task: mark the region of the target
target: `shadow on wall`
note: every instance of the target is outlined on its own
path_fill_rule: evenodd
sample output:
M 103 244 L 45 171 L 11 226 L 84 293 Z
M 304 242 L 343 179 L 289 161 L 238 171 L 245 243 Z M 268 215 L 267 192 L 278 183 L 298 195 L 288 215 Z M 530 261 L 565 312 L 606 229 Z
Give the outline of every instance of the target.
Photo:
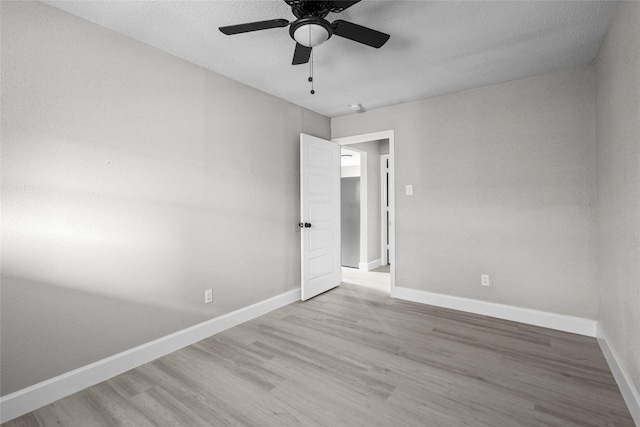
M 2 346 L 0 352 L 1 392 L 3 396 L 82 366 L 207 320 L 207 316 L 197 315 L 76 290 L 50 284 L 3 276 L 1 293 L 0 318 L 2 325 Z M 40 353 L 46 348 L 46 358 Z

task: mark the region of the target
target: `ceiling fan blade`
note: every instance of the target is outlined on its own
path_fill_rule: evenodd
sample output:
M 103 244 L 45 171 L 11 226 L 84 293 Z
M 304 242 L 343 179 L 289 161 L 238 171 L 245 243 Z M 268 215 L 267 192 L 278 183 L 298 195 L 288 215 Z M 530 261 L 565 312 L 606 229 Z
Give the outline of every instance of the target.
M 268 20 L 242 24 L 227 26 L 218 28 L 223 33 L 227 35 L 231 35 L 248 32 L 263 30 L 273 28 L 284 27 L 289 25 L 289 21 L 285 19 L 276 19 L 272 20 Z
M 296 45 L 293 58 L 292 65 L 298 65 L 307 63 L 309 61 L 312 49 L 311 47 L 307 47 L 300 44 L 301 43 L 296 43 Z
M 390 37 L 390 35 L 362 26 L 341 20 L 337 20 L 332 23 L 334 34 L 375 48 L 379 48 L 385 44 Z
M 362 0 L 332 0 L 330 1 L 329 2 L 329 10 L 332 12 L 337 13 L 341 12 L 350 7 L 361 1 Z

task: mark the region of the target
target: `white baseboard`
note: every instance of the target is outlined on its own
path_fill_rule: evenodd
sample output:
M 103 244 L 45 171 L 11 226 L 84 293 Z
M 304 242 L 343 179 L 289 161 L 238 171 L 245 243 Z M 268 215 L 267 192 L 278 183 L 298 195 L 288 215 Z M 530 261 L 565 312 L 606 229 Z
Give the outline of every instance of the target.
M 26 388 L 0 398 L 0 423 L 6 422 L 67 396 L 170 353 L 269 312 L 300 300 L 300 288 L 290 291 L 185 329 L 131 349 L 74 370 Z
M 616 353 L 615 349 L 612 345 L 600 324 L 597 325 L 597 339 L 601 349 L 616 381 L 626 404 L 636 425 L 640 427 L 640 393 L 633 383 L 627 372 Z
M 367 263 L 359 263 L 359 270 L 364 271 L 371 271 L 381 266 L 381 261 L 382 260 L 378 259 Z
M 395 298 L 457 310 L 538 326 L 594 337 L 596 336 L 596 321 L 588 319 L 558 314 L 513 306 L 429 292 L 400 287 L 393 287 L 391 296 Z

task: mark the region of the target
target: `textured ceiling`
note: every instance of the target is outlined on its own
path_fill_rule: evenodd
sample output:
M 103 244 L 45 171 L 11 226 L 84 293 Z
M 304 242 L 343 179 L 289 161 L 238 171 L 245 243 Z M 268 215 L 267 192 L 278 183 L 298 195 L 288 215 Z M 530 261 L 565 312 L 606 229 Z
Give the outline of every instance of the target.
M 287 27 L 229 36 L 217 31 L 219 26 L 279 18 L 294 20 L 289 7 L 281 0 L 245 1 L 63 1 L 46 0 L 44 2 L 231 78 L 330 117 L 351 114 L 350 104 L 359 103 L 367 110 L 521 78 L 561 69 L 588 64 L 594 60 L 614 12 L 616 2 L 586 1 L 379 1 L 365 0 L 338 14 L 329 14 L 326 20 L 342 19 L 391 34 L 390 41 L 379 50 L 336 36 L 314 49 L 314 71 L 315 95 L 309 94 L 309 65 L 291 66 L 295 42 L 290 38 Z

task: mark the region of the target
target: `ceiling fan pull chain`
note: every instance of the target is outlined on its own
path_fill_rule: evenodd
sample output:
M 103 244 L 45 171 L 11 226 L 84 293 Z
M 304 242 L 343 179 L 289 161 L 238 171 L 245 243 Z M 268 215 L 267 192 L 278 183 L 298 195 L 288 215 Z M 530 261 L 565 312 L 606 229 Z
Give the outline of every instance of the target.
M 310 56 L 311 57 L 310 64 L 310 75 L 309 79 L 308 79 L 311 84 L 311 90 L 310 92 L 312 95 L 315 94 L 313 79 L 313 62 L 314 58 L 313 49 L 311 49 Z M 309 39 L 311 39 L 311 26 L 309 26 Z
M 312 95 L 315 94 L 313 78 L 313 49 L 311 52 L 310 70 L 310 74 L 309 81 L 311 84 L 311 90 L 310 92 Z

